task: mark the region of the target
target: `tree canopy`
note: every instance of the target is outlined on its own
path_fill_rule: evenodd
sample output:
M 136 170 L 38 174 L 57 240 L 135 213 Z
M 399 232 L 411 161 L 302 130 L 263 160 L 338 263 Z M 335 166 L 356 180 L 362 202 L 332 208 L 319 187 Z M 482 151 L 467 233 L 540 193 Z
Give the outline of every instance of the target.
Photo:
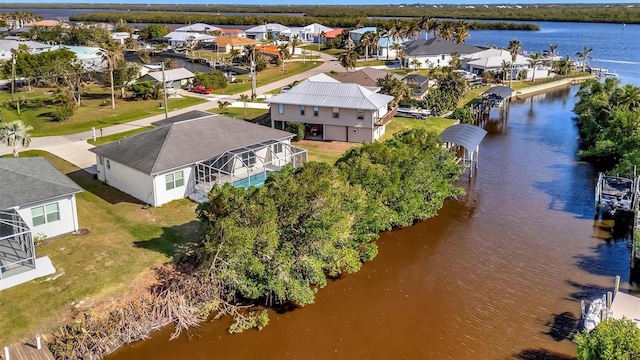
M 626 319 L 609 319 L 600 323 L 593 331 L 589 332 L 585 331 L 576 335 L 574 340 L 577 346 L 577 350 L 578 360 L 633 360 L 640 359 L 640 330 L 633 321 L 625 318 Z

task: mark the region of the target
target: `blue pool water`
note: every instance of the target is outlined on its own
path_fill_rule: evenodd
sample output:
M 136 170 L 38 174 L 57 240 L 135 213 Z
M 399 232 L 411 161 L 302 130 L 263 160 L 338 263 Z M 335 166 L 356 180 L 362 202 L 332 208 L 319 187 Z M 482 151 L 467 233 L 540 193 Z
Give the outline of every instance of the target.
M 268 171 L 268 172 L 256 174 L 246 178 L 239 180 L 233 182 L 232 185 L 236 187 L 240 187 L 247 188 L 250 186 L 262 186 L 267 178 L 271 172 Z

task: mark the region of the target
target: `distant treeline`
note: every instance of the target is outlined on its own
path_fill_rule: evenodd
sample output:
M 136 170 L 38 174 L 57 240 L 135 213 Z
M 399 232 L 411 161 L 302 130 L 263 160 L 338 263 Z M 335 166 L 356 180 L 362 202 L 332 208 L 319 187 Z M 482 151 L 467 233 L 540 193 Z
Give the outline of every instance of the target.
M 640 23 L 640 7 L 629 7 L 625 4 L 600 4 L 524 5 L 520 8 L 497 8 L 495 4 L 487 7 L 476 5 L 473 9 L 462 6 L 447 5 L 435 7 L 431 5 L 423 5 L 351 6 L 252 6 L 218 5 L 181 5 L 86 4 L 0 4 L 0 8 L 17 8 L 25 10 L 43 8 L 113 10 L 136 11 L 177 12 L 192 12 L 223 13 L 227 12 L 242 13 L 302 13 L 305 17 L 316 18 L 348 17 L 355 18 L 380 17 L 416 17 L 427 16 L 438 18 L 491 20 L 594 22 L 625 23 Z
M 122 20 L 128 23 L 157 23 L 174 24 L 203 23 L 221 25 L 256 25 L 268 23 L 277 23 L 287 26 L 304 26 L 314 23 L 320 23 L 326 26 L 348 28 L 366 26 L 374 26 L 380 28 L 390 28 L 393 24 L 393 20 L 359 18 L 350 16 L 322 17 L 299 17 L 283 15 L 253 16 L 231 16 L 204 14 L 165 12 L 100 12 L 96 13 L 74 15 L 70 17 L 70 21 L 95 22 L 118 22 Z M 470 30 L 539 30 L 539 26 L 534 24 L 499 22 L 492 23 L 486 22 L 468 22 L 466 27 Z

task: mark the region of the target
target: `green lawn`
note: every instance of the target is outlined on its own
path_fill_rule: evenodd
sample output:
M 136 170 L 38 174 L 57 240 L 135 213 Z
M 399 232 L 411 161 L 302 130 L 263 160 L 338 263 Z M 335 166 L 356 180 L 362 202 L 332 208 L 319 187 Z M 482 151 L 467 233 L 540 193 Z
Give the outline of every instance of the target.
M 109 104 L 111 95 L 109 90 L 94 86 L 87 89 L 86 93 L 81 97 L 81 106 L 77 108 L 74 115 L 69 119 L 62 122 L 53 121 L 49 115 L 54 110 L 53 97 L 51 89 L 35 88 L 32 92 L 28 92 L 26 88 L 22 88 L 17 97 L 22 97 L 28 101 L 21 106 L 21 112 L 19 116 L 16 110 L 7 108 L 5 103 L 11 100 L 11 94 L 7 92 L 0 92 L 0 108 L 4 121 L 21 120 L 33 127 L 32 136 L 47 136 L 71 134 L 89 130 L 93 127 L 98 129 L 116 124 L 125 123 L 155 115 L 164 113 L 164 109 L 157 107 L 162 100 L 124 100 L 116 97 L 116 109 L 112 110 Z M 186 97 L 178 99 L 168 99 L 168 106 L 171 111 L 195 105 L 206 101 L 206 100 L 193 97 Z
M 393 65 L 394 63 L 393 61 L 379 60 L 371 59 L 370 57 L 370 60 L 361 60 L 357 61 L 356 66 L 359 67 L 378 66 L 389 65 Z
M 175 201 L 158 208 L 146 208 L 138 201 L 125 194 L 94 179 L 92 175 L 81 170 L 69 163 L 48 153 L 35 151 L 20 153 L 21 156 L 44 156 L 86 190 L 76 196 L 80 229 L 86 229 L 88 233 L 81 235 L 71 234 L 49 239 L 35 249 L 38 256 L 49 256 L 58 272 L 49 277 L 32 281 L 0 292 L 0 344 L 10 344 L 38 333 L 45 334 L 54 330 L 57 326 L 68 322 L 72 314 L 91 309 L 97 304 L 107 304 L 125 298 L 124 294 L 142 290 L 153 277 L 151 268 L 170 261 L 189 249 L 197 237 L 198 224 L 194 212 L 196 205 L 187 199 Z
M 230 117 L 233 117 L 239 119 L 252 121 L 251 120 L 261 117 L 267 113 L 269 109 L 257 109 L 249 108 L 245 109 L 242 107 L 238 108 L 237 106 L 232 108 L 228 108 L 224 110 L 224 113 L 221 112 L 219 108 L 215 108 L 207 110 L 209 112 L 220 114 Z
M 413 119 L 401 117 L 394 117 L 390 123 L 386 127 L 386 131 L 381 140 L 386 140 L 392 137 L 396 133 L 403 130 L 413 128 L 423 128 L 434 131 L 439 134 L 446 128 L 454 124 L 455 120 L 439 117 L 431 116 L 424 120 Z
M 102 145 L 123 139 L 129 136 L 139 133 L 147 131 L 154 128 L 153 126 L 147 126 L 128 131 L 114 134 L 102 137 L 96 137 L 96 142 L 92 139 L 87 140 L 88 143 L 97 146 Z
M 337 57 L 342 53 L 346 51 L 345 49 L 337 49 L 321 47 L 320 52 Z M 317 48 L 316 49 L 317 51 Z
M 316 61 L 308 61 L 305 63 L 297 61 L 295 62 L 289 62 L 285 64 L 285 72 L 282 71 L 282 66 L 276 67 L 274 66 L 257 73 L 256 78 L 257 87 L 265 85 L 306 71 L 314 68 L 322 64 L 322 62 Z M 224 89 L 215 91 L 215 94 L 228 95 L 232 95 L 251 90 L 251 82 L 249 74 L 236 76 L 236 83 L 231 83 Z

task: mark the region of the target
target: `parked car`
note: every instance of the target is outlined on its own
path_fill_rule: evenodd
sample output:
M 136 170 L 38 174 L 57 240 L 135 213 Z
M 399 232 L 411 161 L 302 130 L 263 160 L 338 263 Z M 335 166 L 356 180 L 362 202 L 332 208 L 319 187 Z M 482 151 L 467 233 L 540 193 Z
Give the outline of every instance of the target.
M 309 134 L 312 136 L 317 136 L 321 135 L 321 126 L 319 125 L 311 125 L 309 128 Z
M 282 86 L 281 93 L 285 93 L 289 91 L 291 88 L 291 86 L 284 86 L 283 88 Z
M 210 94 L 212 93 L 212 89 L 200 84 L 193 86 L 189 89 L 191 92 L 203 94 Z

